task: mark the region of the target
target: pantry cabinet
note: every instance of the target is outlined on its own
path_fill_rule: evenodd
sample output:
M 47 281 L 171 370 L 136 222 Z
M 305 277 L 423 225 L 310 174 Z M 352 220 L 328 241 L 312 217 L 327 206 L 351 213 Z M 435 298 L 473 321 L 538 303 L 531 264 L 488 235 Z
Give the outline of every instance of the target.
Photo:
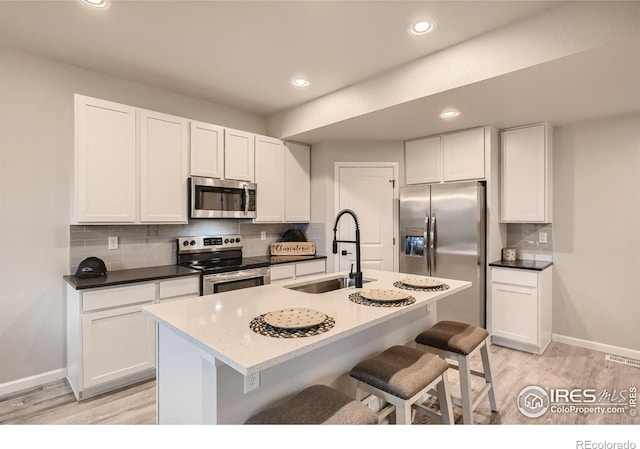
M 257 211 L 254 222 L 285 222 L 285 146 L 281 140 L 265 136 L 256 136 L 255 161 L 255 179 L 258 186 Z
M 485 149 L 488 129 L 485 127 L 413 140 L 405 142 L 405 185 L 448 182 L 484 179 L 486 174 L 485 169 L 486 154 Z
M 501 176 L 500 217 L 502 222 L 550 223 L 552 219 L 552 129 L 547 123 L 504 130 L 501 133 Z
M 191 176 L 218 178 L 224 178 L 224 128 L 216 125 L 195 121 L 191 121 L 190 126 L 190 149 L 191 155 L 190 172 Z
M 140 223 L 187 223 L 186 199 L 187 195 L 187 179 L 189 170 L 188 121 L 182 118 L 145 110 L 139 112 L 140 118 Z
M 166 300 L 172 300 L 199 294 L 199 275 L 155 281 L 133 283 L 120 286 L 77 290 L 67 283 L 65 291 L 67 337 L 67 377 L 77 399 L 83 399 L 155 376 L 156 332 L 156 324 L 144 314 L 142 308 L 147 305 Z
M 255 176 L 254 172 L 255 156 L 255 134 L 229 128 L 225 128 L 224 133 L 224 178 L 227 179 L 254 182 Z
M 103 100 L 75 95 L 75 134 L 74 189 L 72 197 L 72 223 L 134 223 L 137 219 L 137 168 L 136 133 L 136 112 L 135 108 Z
M 552 311 L 552 271 L 551 267 L 541 271 L 491 267 L 491 297 L 490 310 L 492 343 L 538 354 L 542 353 L 551 341 Z

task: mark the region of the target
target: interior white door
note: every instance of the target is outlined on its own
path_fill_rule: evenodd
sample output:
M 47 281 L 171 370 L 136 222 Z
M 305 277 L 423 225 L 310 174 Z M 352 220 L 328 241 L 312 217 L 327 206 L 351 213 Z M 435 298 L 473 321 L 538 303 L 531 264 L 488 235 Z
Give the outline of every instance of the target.
M 394 237 L 394 196 L 395 184 L 394 167 L 390 166 L 374 167 L 348 167 L 342 166 L 337 169 L 336 187 L 338 191 L 335 214 L 343 209 L 350 209 L 355 212 L 359 219 L 361 247 L 361 263 L 363 269 L 369 268 L 390 271 L 394 271 L 394 258 L 395 254 Z M 356 257 L 355 244 L 341 243 L 338 248 L 337 261 L 333 261 L 336 271 L 350 270 L 351 264 L 356 270 Z M 353 219 L 345 214 L 341 219 L 338 228 L 338 240 L 355 240 L 355 225 Z M 329 226 L 334 226 L 332 221 Z

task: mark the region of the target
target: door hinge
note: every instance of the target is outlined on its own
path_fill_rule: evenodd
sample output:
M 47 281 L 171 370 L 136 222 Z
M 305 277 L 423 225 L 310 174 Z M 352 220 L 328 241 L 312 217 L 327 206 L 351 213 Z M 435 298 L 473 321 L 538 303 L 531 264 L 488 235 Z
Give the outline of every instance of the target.
M 394 179 L 389 180 L 390 183 L 392 183 L 392 188 L 395 188 L 395 184 L 396 180 Z

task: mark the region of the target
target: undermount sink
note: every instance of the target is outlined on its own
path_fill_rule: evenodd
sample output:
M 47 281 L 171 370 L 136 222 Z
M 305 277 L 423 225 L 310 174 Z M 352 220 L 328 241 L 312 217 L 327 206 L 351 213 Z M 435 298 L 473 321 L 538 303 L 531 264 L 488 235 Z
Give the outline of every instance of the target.
M 289 285 L 284 287 L 286 288 L 302 292 L 316 294 L 328 292 L 355 286 L 355 279 L 350 279 L 348 275 L 339 275 L 334 277 L 311 281 L 303 283 Z M 369 282 L 375 281 L 375 279 L 371 279 L 363 278 L 363 284 Z

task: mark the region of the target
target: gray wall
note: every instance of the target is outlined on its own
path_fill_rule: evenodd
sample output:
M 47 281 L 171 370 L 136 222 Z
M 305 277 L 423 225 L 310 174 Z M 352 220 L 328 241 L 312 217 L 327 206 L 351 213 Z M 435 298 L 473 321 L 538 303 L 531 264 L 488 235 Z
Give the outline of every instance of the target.
M 554 203 L 553 246 L 554 273 L 553 292 L 553 333 L 636 350 L 640 350 L 640 338 L 638 334 L 638 322 L 640 318 L 640 181 L 640 114 L 594 121 L 554 129 Z
M 331 246 L 333 235 L 332 231 L 334 218 L 334 162 L 399 162 L 399 185 L 404 186 L 404 145 L 402 141 L 334 141 L 314 144 L 311 151 L 311 168 L 312 222 L 321 223 L 326 223 L 325 252 L 327 256 L 327 272 L 333 272 L 333 260 Z
M 63 277 L 70 269 L 69 250 L 70 241 L 69 211 L 73 150 L 73 94 L 78 93 L 167 113 L 260 133 L 266 132 L 264 119 L 256 115 L 119 79 L 0 47 L 0 186 L 0 246 L 3 250 L 0 267 L 0 385 L 7 382 L 63 368 L 65 364 L 63 298 Z

